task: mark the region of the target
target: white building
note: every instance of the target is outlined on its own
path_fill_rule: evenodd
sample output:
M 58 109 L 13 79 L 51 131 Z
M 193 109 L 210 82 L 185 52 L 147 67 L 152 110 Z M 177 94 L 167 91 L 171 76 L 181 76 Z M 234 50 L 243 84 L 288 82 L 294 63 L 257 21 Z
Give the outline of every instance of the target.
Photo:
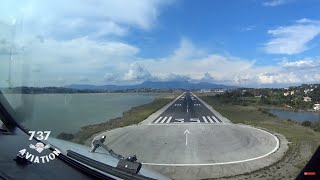
M 289 94 L 289 92 L 285 92 L 284 95 L 284 96 L 288 96 Z
M 316 111 L 320 111 L 320 104 L 314 104 L 313 107 L 314 110 Z
M 312 100 L 310 97 L 306 96 L 307 97 L 303 97 L 303 101 L 306 102 L 311 102 Z
M 304 92 L 305 94 L 309 94 L 308 93 L 313 91 L 313 89 L 305 89 Z

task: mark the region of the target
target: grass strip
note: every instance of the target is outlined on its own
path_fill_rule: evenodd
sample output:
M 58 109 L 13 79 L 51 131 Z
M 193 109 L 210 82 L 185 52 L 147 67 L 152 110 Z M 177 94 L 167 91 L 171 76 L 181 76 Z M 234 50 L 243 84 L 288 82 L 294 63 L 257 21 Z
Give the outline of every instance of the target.
M 302 126 L 300 123 L 289 120 L 281 119 L 275 116 L 262 108 L 251 105 L 246 106 L 238 105 L 234 105 L 230 103 L 226 103 L 218 97 L 210 96 L 199 96 L 199 97 L 210 105 L 224 116 L 234 123 L 240 123 L 254 126 L 284 135 L 290 143 L 289 148 L 284 158 L 272 165 L 252 173 L 243 175 L 243 177 L 237 176 L 236 179 L 243 179 L 261 177 L 265 176 L 266 179 L 271 178 L 275 178 L 275 176 L 286 179 L 290 179 L 298 174 L 311 157 L 320 144 L 320 133 L 308 127 Z

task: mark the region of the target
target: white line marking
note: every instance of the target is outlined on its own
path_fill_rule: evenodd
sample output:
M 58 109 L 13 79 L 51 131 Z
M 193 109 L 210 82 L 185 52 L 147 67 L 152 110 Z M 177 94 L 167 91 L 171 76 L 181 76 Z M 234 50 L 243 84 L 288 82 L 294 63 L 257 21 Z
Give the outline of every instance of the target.
M 271 135 L 272 136 L 273 136 L 276 141 L 276 146 L 273 150 L 268 153 L 261 156 L 255 157 L 256 158 L 251 158 L 243 160 L 235 161 L 224 162 L 216 163 L 212 163 L 194 164 L 170 164 L 152 163 L 142 163 L 142 164 L 158 166 L 211 166 L 220 165 L 233 164 L 246 162 L 255 160 L 263 158 L 273 153 L 278 150 L 279 146 L 280 148 L 280 143 L 278 138 L 274 135 L 266 131 L 256 128 L 244 125 L 240 125 L 249 128 L 251 128 L 256 129 Z
M 224 117 L 222 115 L 211 106 L 207 103 L 192 93 L 191 94 L 198 100 L 213 113 L 216 115 L 218 114 L 218 117 Z M 228 121 L 225 123 L 233 123 L 227 119 L 226 121 Z M 225 120 L 220 120 L 224 123 Z
M 148 124 L 139 124 L 141 125 L 145 125 L 150 126 L 148 125 L 157 126 L 166 125 L 170 126 L 170 125 L 174 126 L 179 125 L 179 126 L 183 125 L 187 125 L 188 127 L 188 125 L 193 126 L 199 125 L 202 126 L 200 125 L 207 126 L 211 126 L 209 125 L 213 126 L 224 125 L 229 125 L 230 123 L 229 124 L 217 123 L 197 123 L 181 122 L 173 122 L 169 123 L 165 123 L 159 124 L 161 123 L 154 124 L 156 123 Z
M 157 119 L 154 123 L 157 123 L 163 118 L 161 117 Z
M 184 133 L 186 136 L 186 143 L 185 143 L 187 147 L 188 143 L 188 134 L 189 134 L 191 133 L 187 130 L 186 129 Z
M 213 116 L 211 116 L 214 121 L 218 123 L 221 123 Z
M 167 118 L 168 117 L 164 117 L 161 121 L 160 123 L 164 123 Z
M 214 122 L 208 115 L 207 117 L 210 122 L 210 123 L 214 123 Z
M 184 118 L 178 118 L 180 119 L 175 119 L 176 121 L 180 121 L 178 122 L 173 122 L 176 123 L 184 123 Z
M 204 121 L 206 122 L 204 123 L 208 123 L 207 118 L 206 120 L 205 116 L 202 116 Z
M 166 122 L 166 123 L 170 123 L 170 122 L 172 118 L 173 117 L 169 117 L 167 121 Z
M 201 122 L 199 118 L 190 118 L 190 123 L 201 123 Z

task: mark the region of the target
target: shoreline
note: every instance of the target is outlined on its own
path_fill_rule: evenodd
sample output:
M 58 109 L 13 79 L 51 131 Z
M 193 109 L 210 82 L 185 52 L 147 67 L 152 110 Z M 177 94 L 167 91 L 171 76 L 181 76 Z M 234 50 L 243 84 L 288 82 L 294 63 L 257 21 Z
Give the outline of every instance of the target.
M 283 107 L 275 106 L 259 106 L 259 107 L 271 110 L 273 109 L 277 110 L 281 110 L 293 112 L 306 112 L 319 113 L 320 115 L 320 111 L 310 110 L 296 109 Z
M 133 107 L 126 111 L 122 113 L 122 117 L 113 118 L 101 123 L 90 125 L 84 126 L 79 129 L 76 133 L 61 133 L 56 137 L 59 139 L 66 140 L 77 143 L 81 144 L 85 144 L 86 141 L 95 134 L 110 130 L 128 126 L 138 124 L 142 121 L 146 119 L 152 114 L 167 104 L 171 102 L 174 98 L 178 96 L 178 94 L 165 94 L 155 98 L 152 102 L 145 104 Z

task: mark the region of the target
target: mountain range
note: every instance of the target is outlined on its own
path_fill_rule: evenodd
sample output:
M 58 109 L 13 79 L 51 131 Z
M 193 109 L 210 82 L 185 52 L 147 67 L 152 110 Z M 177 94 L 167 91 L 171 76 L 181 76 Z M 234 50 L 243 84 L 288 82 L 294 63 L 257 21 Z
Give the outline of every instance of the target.
M 146 88 L 163 89 L 201 89 L 220 88 L 227 89 L 238 88 L 235 86 L 231 86 L 220 84 L 214 84 L 206 82 L 192 83 L 193 82 L 183 81 L 169 81 L 161 82 L 145 81 L 145 82 L 135 85 L 99 85 L 79 84 L 72 84 L 64 87 L 69 88 L 70 88 L 82 90 L 116 90 L 137 89 Z

